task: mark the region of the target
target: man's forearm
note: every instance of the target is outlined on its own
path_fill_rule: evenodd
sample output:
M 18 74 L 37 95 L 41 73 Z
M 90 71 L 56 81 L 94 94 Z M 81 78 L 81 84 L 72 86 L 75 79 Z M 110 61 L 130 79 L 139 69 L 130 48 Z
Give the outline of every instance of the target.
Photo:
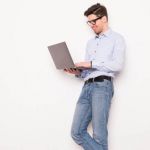
M 76 67 L 80 67 L 91 68 L 92 66 L 92 61 L 88 61 L 90 62 L 80 62 L 75 64 Z

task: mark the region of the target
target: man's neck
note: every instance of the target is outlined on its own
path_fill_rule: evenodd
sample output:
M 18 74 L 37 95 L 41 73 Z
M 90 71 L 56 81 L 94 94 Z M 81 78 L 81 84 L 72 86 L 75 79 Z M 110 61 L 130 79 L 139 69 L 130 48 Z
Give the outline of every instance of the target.
M 105 26 L 104 27 L 101 33 L 102 33 L 106 32 L 109 28 L 108 24 Z
M 103 30 L 99 33 L 96 35 L 100 35 L 107 31 L 109 28 L 108 24 L 106 24 L 103 28 Z

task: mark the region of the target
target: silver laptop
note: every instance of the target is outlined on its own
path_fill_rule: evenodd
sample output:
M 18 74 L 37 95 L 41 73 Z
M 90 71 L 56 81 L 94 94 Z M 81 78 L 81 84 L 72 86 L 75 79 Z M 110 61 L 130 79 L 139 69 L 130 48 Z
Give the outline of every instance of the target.
M 75 67 L 75 65 L 69 51 L 67 46 L 66 43 L 67 42 L 60 42 L 62 43 L 58 43 L 53 45 L 48 46 L 48 49 L 51 55 L 55 65 L 57 69 L 85 69 L 87 68 L 81 67 Z

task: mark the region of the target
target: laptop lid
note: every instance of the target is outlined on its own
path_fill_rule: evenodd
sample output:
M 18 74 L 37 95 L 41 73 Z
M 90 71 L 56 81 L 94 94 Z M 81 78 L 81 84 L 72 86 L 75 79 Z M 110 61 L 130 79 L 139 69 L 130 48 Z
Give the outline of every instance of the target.
M 48 49 L 50 53 L 55 65 L 57 69 L 63 69 L 67 68 L 67 69 L 71 68 L 75 68 L 75 66 L 69 51 L 67 46 L 66 43 L 67 42 L 60 42 L 62 43 L 58 43 L 53 45 L 48 46 Z

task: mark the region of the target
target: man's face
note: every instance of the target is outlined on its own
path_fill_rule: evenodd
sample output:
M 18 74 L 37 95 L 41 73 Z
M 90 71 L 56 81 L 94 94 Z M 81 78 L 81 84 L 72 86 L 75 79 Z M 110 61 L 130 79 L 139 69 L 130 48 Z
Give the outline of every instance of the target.
M 103 27 L 105 22 L 102 16 L 102 19 L 100 16 L 100 18 L 93 14 L 92 14 L 87 17 L 88 19 L 88 23 L 89 25 L 96 34 L 98 34 L 102 32 L 103 31 Z M 105 15 L 104 17 L 106 18 Z

